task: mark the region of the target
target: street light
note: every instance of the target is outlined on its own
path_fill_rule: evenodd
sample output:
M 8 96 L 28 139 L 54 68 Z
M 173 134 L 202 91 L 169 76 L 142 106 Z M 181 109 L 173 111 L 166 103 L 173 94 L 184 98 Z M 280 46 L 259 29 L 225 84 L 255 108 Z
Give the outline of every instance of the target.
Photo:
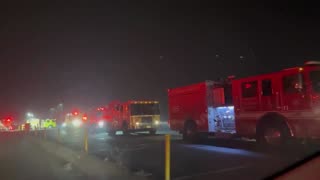
M 59 103 L 61 104 L 58 104 L 58 109 L 59 107 L 62 111 L 63 107 L 63 103 Z
M 34 114 L 29 112 L 25 115 L 28 115 L 26 116 L 30 118 L 34 117 Z

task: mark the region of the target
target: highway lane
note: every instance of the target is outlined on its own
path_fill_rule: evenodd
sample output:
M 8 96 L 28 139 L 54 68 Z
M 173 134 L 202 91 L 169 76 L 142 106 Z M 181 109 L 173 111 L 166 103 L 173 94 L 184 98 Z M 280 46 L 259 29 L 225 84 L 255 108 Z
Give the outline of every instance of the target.
M 171 173 L 173 179 L 210 179 L 214 178 L 221 179 L 233 179 L 237 178 L 250 179 L 260 179 L 286 167 L 296 161 L 307 155 L 312 153 L 315 149 L 298 147 L 279 148 L 263 148 L 259 147 L 253 142 L 236 140 L 218 139 L 210 139 L 205 141 L 200 144 L 185 144 L 175 132 L 172 136 L 171 147 Z M 148 174 L 152 174 L 152 179 L 163 179 L 164 175 L 164 138 L 163 134 L 158 134 L 154 136 L 146 134 L 138 134 L 124 135 L 120 134 L 114 137 L 110 137 L 107 133 L 101 132 L 89 135 L 89 153 L 105 160 L 114 161 L 120 165 L 127 167 L 133 171 L 138 172 L 142 170 Z M 67 133 L 62 131 L 61 135 L 63 143 L 72 148 L 81 149 L 83 146 L 83 133 L 79 131 Z

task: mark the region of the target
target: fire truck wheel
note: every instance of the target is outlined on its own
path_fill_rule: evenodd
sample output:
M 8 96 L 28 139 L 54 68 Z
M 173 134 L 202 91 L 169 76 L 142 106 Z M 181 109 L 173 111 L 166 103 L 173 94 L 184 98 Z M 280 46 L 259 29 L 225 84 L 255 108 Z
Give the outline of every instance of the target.
M 286 145 L 290 136 L 289 130 L 288 128 L 283 122 L 279 121 L 280 122 L 275 121 L 274 122 L 270 122 L 269 124 L 266 123 L 259 128 L 257 130 L 257 139 L 258 143 L 265 145 L 273 145 L 275 146 Z
M 190 122 L 186 122 L 185 125 L 183 133 L 183 140 L 190 143 L 195 143 L 197 140 L 197 135 L 196 124 L 192 121 L 188 121 Z

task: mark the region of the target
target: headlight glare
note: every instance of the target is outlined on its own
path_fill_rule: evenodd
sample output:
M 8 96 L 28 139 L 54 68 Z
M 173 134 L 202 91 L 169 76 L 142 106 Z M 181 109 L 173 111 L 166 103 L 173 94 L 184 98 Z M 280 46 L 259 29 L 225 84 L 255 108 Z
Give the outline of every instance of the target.
M 76 119 L 72 121 L 73 126 L 77 127 L 81 126 L 82 122 L 81 120 L 77 119 Z

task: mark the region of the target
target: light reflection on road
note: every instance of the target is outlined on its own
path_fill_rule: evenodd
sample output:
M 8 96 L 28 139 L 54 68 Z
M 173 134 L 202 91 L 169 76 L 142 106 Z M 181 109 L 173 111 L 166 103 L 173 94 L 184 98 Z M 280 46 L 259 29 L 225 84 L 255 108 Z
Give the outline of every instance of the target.
M 267 157 L 267 155 L 259 153 L 249 151 L 245 150 L 222 147 L 219 147 L 207 145 L 189 145 L 183 144 L 182 146 L 184 147 L 198 149 L 208 151 L 221 153 L 228 154 L 238 155 L 245 156 L 252 156 L 256 157 L 265 158 Z

